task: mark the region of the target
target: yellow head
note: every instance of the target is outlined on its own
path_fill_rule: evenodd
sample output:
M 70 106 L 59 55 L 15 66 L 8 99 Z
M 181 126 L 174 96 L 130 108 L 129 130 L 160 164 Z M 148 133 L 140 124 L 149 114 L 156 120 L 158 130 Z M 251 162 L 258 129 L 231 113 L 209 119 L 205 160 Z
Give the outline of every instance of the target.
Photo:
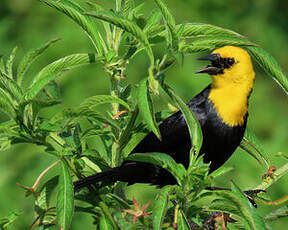
M 251 59 L 248 53 L 242 48 L 231 46 L 227 46 L 214 50 L 211 55 L 199 59 L 202 60 L 210 60 L 212 64 L 197 72 L 200 73 L 207 73 L 211 75 L 212 79 L 212 87 L 209 96 L 210 101 L 212 102 L 218 114 L 226 125 L 232 126 L 243 125 L 245 116 L 248 110 L 248 98 L 253 88 L 255 75 Z
M 213 85 L 215 87 L 221 87 L 224 83 L 226 87 L 227 84 L 235 85 L 239 88 L 239 85 L 247 85 L 249 92 L 253 86 L 255 75 L 251 59 L 248 53 L 243 49 L 238 47 L 230 46 L 227 46 L 220 48 L 213 51 L 212 54 L 220 54 L 220 57 L 228 62 L 229 59 L 232 60 L 234 59 L 233 64 L 227 68 L 223 68 L 223 72 L 216 75 L 212 75 Z

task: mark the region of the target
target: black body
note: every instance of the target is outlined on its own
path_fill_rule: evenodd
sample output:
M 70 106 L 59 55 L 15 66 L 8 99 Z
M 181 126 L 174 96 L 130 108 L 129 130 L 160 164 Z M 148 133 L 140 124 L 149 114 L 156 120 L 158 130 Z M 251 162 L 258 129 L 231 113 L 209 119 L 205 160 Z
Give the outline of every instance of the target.
M 204 154 L 204 162 L 211 162 L 210 167 L 210 172 L 214 171 L 222 165 L 232 154 L 240 143 L 243 137 L 246 127 L 247 115 L 246 113 L 244 125 L 231 127 L 225 124 L 218 115 L 208 98 L 211 86 L 209 86 L 191 100 L 188 105 L 200 123 L 203 135 L 203 143 L 200 154 Z M 151 131 L 135 148 L 131 154 L 135 153 L 160 152 L 168 154 L 173 157 L 176 162 L 181 163 L 187 168 L 189 163 L 189 152 L 191 147 L 191 143 L 188 129 L 184 117 L 180 111 L 165 119 L 159 127 L 162 138 L 161 142 Z M 78 181 L 74 182 L 75 189 L 81 188 L 93 183 L 102 181 L 107 182 L 124 181 L 130 184 L 137 183 L 146 183 L 155 184 L 161 187 L 168 184 L 177 184 L 176 180 L 169 172 L 162 168 L 153 164 L 129 161 L 124 163 L 119 167 L 110 169 L 110 170 L 87 177 Z

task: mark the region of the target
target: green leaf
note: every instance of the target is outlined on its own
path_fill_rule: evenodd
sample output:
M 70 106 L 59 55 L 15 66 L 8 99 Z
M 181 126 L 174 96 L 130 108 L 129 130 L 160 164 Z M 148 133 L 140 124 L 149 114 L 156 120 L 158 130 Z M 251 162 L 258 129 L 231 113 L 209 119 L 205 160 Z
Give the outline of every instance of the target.
M 215 178 L 219 176 L 223 176 L 222 175 L 227 173 L 235 169 L 232 167 L 227 167 L 223 166 L 219 168 L 211 173 L 210 176 L 213 178 Z
M 102 217 L 105 217 L 105 220 L 103 224 L 100 228 L 100 230 L 102 230 L 102 226 L 104 230 L 105 229 L 110 229 L 112 230 L 117 229 L 116 224 L 110 211 L 108 207 L 105 203 L 106 202 L 101 201 L 100 203 L 99 201 L 99 206 L 101 207 L 102 211 Z M 109 220 L 110 222 L 110 223 L 108 222 Z
M 51 197 L 54 190 L 58 184 L 59 176 L 55 176 L 48 180 L 41 188 L 39 196 L 38 195 L 35 201 L 35 203 L 36 209 L 40 209 L 40 211 L 43 211 L 48 209 L 50 204 Z M 39 211 L 36 210 L 39 215 L 40 215 Z
M 145 48 L 150 59 L 151 65 L 152 66 L 154 66 L 154 57 L 152 49 L 150 45 L 147 37 L 140 27 L 135 24 L 134 22 L 128 19 L 109 11 L 94 11 L 90 12 L 86 12 L 83 14 L 87 15 L 106 21 L 120 28 L 136 37 L 141 43 Z
M 2 77 L 0 79 L 0 87 L 11 95 L 16 101 L 20 101 L 21 98 L 23 94 L 22 90 L 17 84 L 14 80 L 4 75 L 2 75 Z
M 162 229 L 162 225 L 168 208 L 169 200 L 169 195 L 170 187 L 163 187 L 158 193 L 156 197 L 154 203 L 153 212 L 153 229 L 156 230 L 160 230 Z
M 13 73 L 13 68 L 14 60 L 18 47 L 16 46 L 12 51 L 6 64 L 7 70 L 7 74 L 11 79 L 15 78 L 14 74 Z
M 62 39 L 59 38 L 55 38 L 50 40 L 49 41 L 40 47 L 27 53 L 22 59 L 19 64 L 17 70 L 17 82 L 20 87 L 21 87 L 23 78 L 26 72 L 34 61 L 44 52 L 53 44 L 58 41 Z
M 148 126 L 151 131 L 160 139 L 161 139 L 161 135 L 157 125 L 156 122 L 154 113 L 153 108 L 153 106 L 150 94 L 149 93 L 148 83 L 147 78 L 146 78 L 142 80 L 139 85 L 137 99 L 138 97 L 138 102 L 139 110 L 141 114 L 143 119 Z
M 73 134 L 73 138 L 76 149 L 79 154 L 82 152 L 82 147 L 80 139 L 81 128 L 79 124 L 80 123 L 77 123 L 74 130 Z
M 185 45 L 180 48 L 180 51 L 185 54 L 189 54 L 196 53 L 204 51 L 211 51 L 216 48 L 215 47 L 214 45 Z
M 81 156 L 86 157 L 89 161 L 85 160 L 85 158 L 84 159 L 84 163 L 85 161 L 86 165 L 92 169 L 97 172 L 100 171 L 96 168 L 98 167 L 103 171 L 104 171 L 110 168 L 108 162 L 110 163 L 108 156 L 105 154 L 100 154 L 98 151 L 91 149 L 84 151 Z M 94 166 L 96 165 L 97 167 Z
M 122 15 L 128 18 L 129 19 L 131 19 L 132 13 L 135 6 L 134 0 L 122 0 L 123 3 L 121 5 L 121 15 Z
M 181 111 L 183 115 L 188 126 L 192 145 L 190 153 L 190 161 L 189 168 L 192 169 L 192 165 L 194 161 L 197 157 L 200 151 L 202 144 L 203 139 L 201 127 L 197 119 L 190 108 L 185 104 L 181 98 L 174 93 L 172 89 L 171 89 L 166 85 L 164 85 L 164 89 L 168 94 L 172 100 L 176 103 L 177 106 Z
M 127 157 L 132 151 L 140 142 L 147 134 L 147 133 L 138 132 L 134 134 L 133 134 L 129 140 L 129 141 L 125 146 L 122 151 L 123 158 Z
M 181 209 L 179 209 L 178 213 L 178 217 L 177 230 L 189 230 L 190 228 L 186 218 L 185 215 Z
M 270 164 L 266 156 L 268 155 L 265 152 L 263 147 L 254 134 L 250 129 L 246 128 L 246 129 L 243 140 L 241 141 L 240 146 L 240 147 L 248 153 L 254 158 L 261 164 L 264 162 L 267 167 L 267 169 L 270 165 Z
M 182 181 L 186 173 L 186 171 L 183 165 L 181 164 L 176 163 L 172 157 L 166 154 L 162 153 L 133 153 L 126 158 L 126 160 L 137 161 L 149 163 L 157 165 L 165 169 L 171 173 L 174 176 L 180 186 L 182 183 Z
M 59 182 L 59 189 L 57 199 L 57 215 L 58 223 L 60 227 L 60 229 L 67 230 L 69 229 L 71 223 L 74 210 L 74 194 L 73 185 L 67 164 L 63 159 L 61 162 L 61 172 Z
M 6 69 L 5 62 L 4 64 L 4 59 L 2 54 L 0 54 L 0 74 L 7 74 Z
M 187 23 L 178 25 L 177 24 L 177 29 L 178 29 L 183 25 L 184 27 L 182 34 L 183 37 L 187 37 L 203 35 L 225 36 L 230 37 L 242 37 L 242 38 L 244 37 L 240 34 L 231 30 L 213 25 L 201 23 Z
M 239 198 L 242 204 L 248 204 L 246 207 L 247 210 L 243 210 L 243 213 L 248 220 L 249 220 L 249 224 L 251 229 L 260 230 L 265 230 L 265 224 L 263 219 L 258 213 L 256 208 L 254 208 L 237 185 L 232 182 L 232 192 L 236 192 L 234 193 L 237 194 L 237 198 Z M 241 200 L 240 198 L 241 196 Z
M 155 0 L 155 1 L 162 13 L 164 20 L 169 32 L 168 40 L 169 44 L 174 50 L 178 50 L 178 42 L 177 31 L 174 18 L 167 7 L 163 2 L 162 0 Z
M 107 49 L 106 45 L 99 32 L 97 29 L 97 27 L 90 18 L 82 14 L 84 11 L 81 7 L 74 2 L 67 0 L 56 1 L 50 0 L 38 0 L 48 5 L 67 15 L 69 17 L 75 22 L 86 32 L 88 36 L 91 40 L 99 55 L 99 56 L 103 56 Z
M 55 225 L 56 219 L 57 218 L 56 209 L 55 207 L 52 207 L 48 209 L 44 214 L 42 218 L 43 218 L 42 222 L 44 226 L 47 226 Z M 45 227 L 43 228 L 46 229 Z
M 281 207 L 278 209 L 274 210 L 263 218 L 265 219 L 263 220 L 268 221 L 275 221 L 280 219 L 281 218 L 286 217 L 287 219 L 288 213 L 288 207 L 287 205 L 282 207 Z
M 107 217 L 103 214 L 102 214 L 99 220 L 99 230 L 113 230 L 114 228 L 114 227 L 112 223 L 108 217 Z
M 244 223 L 245 229 L 262 230 L 266 229 L 265 228 L 265 224 L 262 217 L 257 213 L 257 209 L 252 206 L 252 205 L 244 195 L 242 191 L 233 183 L 232 184 L 232 191 L 218 191 L 214 194 L 218 194 L 221 200 L 217 200 L 215 204 L 210 205 L 209 209 L 212 211 L 221 211 L 230 213 L 234 215 L 236 219 L 240 220 L 240 221 L 243 225 Z
M 158 24 L 162 17 L 161 13 L 157 10 L 157 11 L 154 10 L 151 15 L 148 19 L 146 24 L 144 28 L 143 27 L 143 31 L 147 34 L 151 33 L 149 32 L 154 26 L 158 25 Z
M 14 103 L 13 100 L 9 94 L 1 88 L 0 89 L 0 109 L 4 112 L 10 117 L 14 119 L 15 119 L 16 115 L 14 107 Z
M 197 46 L 207 46 L 214 45 L 218 47 L 224 46 L 227 45 L 246 46 L 255 46 L 257 45 L 243 38 L 237 37 L 233 37 L 215 36 L 204 36 L 206 37 L 202 37 L 198 38 L 192 42 L 192 45 Z
M 13 211 L 8 215 L 6 217 L 2 217 L 0 220 L 0 229 L 5 229 L 15 221 L 22 213 L 22 211 L 16 210 Z
M 83 108 L 85 107 L 92 108 L 99 105 L 103 104 L 112 103 L 117 103 L 122 105 L 128 109 L 130 111 L 131 109 L 129 105 L 126 102 L 119 98 L 114 96 L 108 95 L 95 95 L 97 96 L 93 96 L 86 99 L 81 103 L 80 108 L 83 107 Z
M 139 113 L 139 110 L 137 106 L 136 108 L 132 113 L 129 118 L 129 120 L 125 128 L 121 133 L 119 140 L 119 148 L 121 152 L 123 149 L 127 144 L 130 140 L 132 135 L 132 131 L 134 127 L 135 123 Z M 120 154 L 123 155 L 123 154 L 124 153 Z M 124 157 L 126 157 L 125 154 Z
M 108 125 L 109 125 L 118 130 L 121 130 L 121 128 L 119 127 L 117 122 L 111 119 L 110 119 L 102 114 L 94 111 L 89 108 L 85 107 L 77 107 L 73 109 L 68 109 L 64 111 L 63 112 L 60 116 L 53 118 L 52 122 L 56 123 L 54 122 L 61 120 L 66 117 L 67 118 L 79 118 L 84 117 L 88 119 L 99 121 Z
M 288 79 L 285 73 L 284 73 L 279 65 L 275 59 L 267 52 L 263 49 L 259 47 L 247 47 L 248 50 L 251 55 L 258 63 L 264 70 L 267 73 L 272 76 L 272 77 L 282 88 L 287 95 L 288 93 Z
M 32 83 L 24 95 L 24 101 L 27 101 L 33 99 L 45 86 L 47 84 L 57 76 L 62 73 L 68 69 L 70 69 L 84 65 L 90 64 L 101 59 L 102 58 L 96 57 L 96 59 L 94 54 L 74 54 L 62 58 L 48 65 L 41 70 L 34 79 Z

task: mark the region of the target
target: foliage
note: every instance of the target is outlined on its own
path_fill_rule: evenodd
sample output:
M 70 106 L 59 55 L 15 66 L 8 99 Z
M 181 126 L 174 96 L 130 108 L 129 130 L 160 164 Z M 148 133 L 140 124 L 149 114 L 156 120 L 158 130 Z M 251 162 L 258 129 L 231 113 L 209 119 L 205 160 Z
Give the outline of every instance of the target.
M 4 150 L 17 143 L 26 143 L 44 146 L 46 152 L 56 157 L 55 162 L 41 173 L 32 188 L 21 185 L 26 191 L 27 196 L 33 195 L 36 218 L 31 223 L 31 229 L 38 228 L 45 229 L 57 224 L 61 229 L 69 229 L 74 212 L 83 212 L 93 217 L 95 226 L 100 229 L 148 228 L 159 229 L 170 229 L 178 226 L 178 229 L 197 229 L 227 225 L 232 229 L 265 229 L 269 222 L 286 215 L 285 208 L 277 210 L 276 214 L 263 218 L 249 202 L 237 186 L 232 182 L 231 190 L 219 191 L 205 191 L 206 187 L 212 186 L 214 178 L 226 172 L 223 168 L 209 175 L 209 165 L 203 163 L 202 157 L 198 155 L 202 142 L 202 133 L 197 120 L 182 100 L 165 82 L 165 71 L 176 62 L 182 63 L 184 56 L 202 51 L 209 51 L 225 45 L 236 45 L 248 50 L 261 67 L 288 93 L 288 79 L 273 57 L 257 45 L 238 33 L 221 27 L 200 23 L 186 23 L 177 25 L 170 11 L 162 0 L 154 0 L 159 9 L 144 18 L 140 11 L 140 7 L 135 5 L 133 0 L 116 0 L 116 6 L 114 11 L 105 10 L 91 1 L 89 11 L 70 0 L 39 0 L 71 18 L 89 37 L 95 49 L 92 54 L 82 53 L 65 56 L 47 65 L 35 75 L 27 87 L 23 85 L 28 69 L 41 54 L 59 39 L 54 39 L 25 55 L 14 72 L 14 61 L 17 48 L 14 49 L 6 63 L 0 56 L 0 109 L 7 114 L 9 120 L 0 124 L 0 149 Z M 104 187 L 91 187 L 88 191 L 84 190 L 73 195 L 72 180 L 119 165 L 125 160 L 134 160 L 153 163 L 165 168 L 176 178 L 178 185 L 165 187 L 159 190 L 151 215 L 141 209 L 143 215 L 135 214 L 131 223 L 131 216 L 121 216 L 121 210 L 130 210 L 131 203 L 122 192 L 126 186 L 122 183 Z M 172 102 L 174 106 L 182 111 L 189 128 L 192 146 L 190 156 L 190 163 L 187 170 L 167 155 L 158 153 L 128 155 L 148 130 L 154 132 L 157 137 L 161 139 L 153 103 L 161 94 L 165 94 L 167 100 L 161 99 L 165 103 Z M 110 78 L 110 95 L 97 95 L 87 98 L 77 108 L 67 108 L 47 119 L 42 118 L 40 111 L 44 109 L 61 103 L 58 86 L 54 80 L 60 77 L 70 69 L 85 65 L 96 63 L 101 64 Z M 151 66 L 147 66 L 146 77 L 139 84 L 133 87 L 126 82 L 126 68 L 138 52 L 146 52 Z M 268 165 L 263 148 L 251 131 L 247 131 L 241 147 L 257 160 Z M 271 181 L 264 181 L 258 188 L 267 188 L 287 172 L 288 165 L 284 165 L 277 171 L 269 174 Z M 60 163 L 61 169 L 58 176 L 51 178 L 40 187 L 39 182 L 49 170 Z M 1 228 L 6 228 L 19 214 L 18 210 L 0 220 Z M 106 152 L 99 152 L 89 144 L 97 138 L 105 146 Z M 153 47 L 160 44 L 165 46 L 165 55 L 160 57 L 155 55 Z M 111 111 L 99 112 L 96 107 L 103 104 L 111 104 Z M 138 202 L 133 200 L 136 211 L 140 211 Z M 143 122 L 136 120 L 140 113 Z M 56 202 L 54 196 L 53 190 L 57 190 Z M 99 29 L 99 23 L 104 28 Z

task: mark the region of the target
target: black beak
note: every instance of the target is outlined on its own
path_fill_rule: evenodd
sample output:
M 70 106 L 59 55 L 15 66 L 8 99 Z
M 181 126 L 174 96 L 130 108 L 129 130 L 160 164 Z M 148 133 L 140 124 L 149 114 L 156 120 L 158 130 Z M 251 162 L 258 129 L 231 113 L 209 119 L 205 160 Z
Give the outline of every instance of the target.
M 210 75 L 215 75 L 222 71 L 222 69 L 215 66 L 213 66 L 214 63 L 219 63 L 219 62 L 221 58 L 220 54 L 219 54 L 215 53 L 217 54 L 212 54 L 202 57 L 201 57 L 196 60 L 204 60 L 211 61 L 212 63 L 212 65 L 210 65 L 209 65 L 206 67 L 196 72 L 196 74 L 201 73 L 208 73 Z

